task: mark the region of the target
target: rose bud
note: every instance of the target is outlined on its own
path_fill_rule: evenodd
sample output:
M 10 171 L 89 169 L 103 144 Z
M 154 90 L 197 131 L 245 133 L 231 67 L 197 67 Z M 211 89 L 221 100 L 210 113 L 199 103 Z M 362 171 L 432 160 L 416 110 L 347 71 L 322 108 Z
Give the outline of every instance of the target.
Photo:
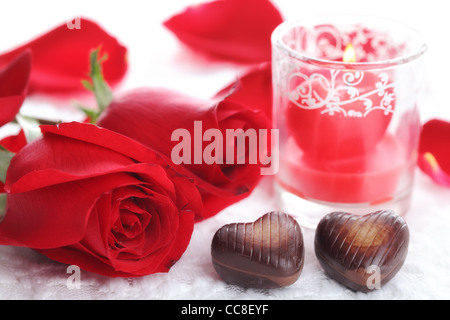
M 173 159 L 173 152 L 180 143 L 188 141 L 189 145 L 187 153 L 191 155 L 187 161 L 183 160 L 179 164 L 186 170 L 186 174 L 196 182 L 201 191 L 204 204 L 204 212 L 197 219 L 202 220 L 216 214 L 226 207 L 249 196 L 258 184 L 261 178 L 261 165 L 260 161 L 252 162 L 247 158 L 244 163 L 238 163 L 235 156 L 231 162 L 224 156 L 221 161 L 215 160 L 211 163 L 205 162 L 204 152 L 211 142 L 205 140 L 204 136 L 207 131 L 213 130 L 220 133 L 226 143 L 227 131 L 241 130 L 246 133 L 249 128 L 257 133 L 270 127 L 270 123 L 262 110 L 252 110 L 243 105 L 229 101 L 217 99 L 209 100 L 201 99 L 173 90 L 161 88 L 140 88 L 123 94 L 115 98 L 106 109 L 98 121 L 98 125 L 130 137 L 159 152 L 169 158 Z M 183 131 L 189 137 L 174 139 L 174 132 Z M 199 148 L 201 152 L 201 161 L 196 163 L 194 156 Z M 225 143 L 217 147 L 223 151 L 223 156 L 227 152 Z M 246 156 L 250 157 L 249 147 L 246 151 Z

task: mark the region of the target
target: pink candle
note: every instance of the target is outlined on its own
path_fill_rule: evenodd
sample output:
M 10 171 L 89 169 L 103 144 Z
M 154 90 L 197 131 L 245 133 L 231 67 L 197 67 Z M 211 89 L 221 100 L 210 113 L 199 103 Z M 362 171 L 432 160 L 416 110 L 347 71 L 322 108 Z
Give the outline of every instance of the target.
M 312 163 L 365 154 L 371 151 L 383 137 L 390 122 L 395 109 L 395 95 L 393 91 L 393 85 L 389 80 L 389 75 L 385 73 L 375 74 L 371 72 L 351 71 L 344 71 L 335 70 L 330 74 L 312 73 L 307 76 L 301 73 L 293 73 L 288 80 L 291 88 L 286 113 L 286 122 L 289 132 L 297 143 L 305 152 Z
M 385 202 L 391 200 L 396 190 L 404 166 L 405 152 L 398 140 L 393 135 L 387 135 L 369 152 L 360 156 L 324 161 L 317 165 L 311 165 L 306 156 L 293 139 L 288 142 L 286 150 L 287 156 L 281 158 L 278 182 L 292 193 L 307 199 L 337 203 L 369 203 L 373 204 Z M 386 154 L 391 155 L 386 158 Z
M 393 135 L 385 135 L 395 110 L 395 93 L 387 72 L 376 73 L 367 71 L 343 70 L 321 70 L 307 75 L 300 72 L 293 72 L 288 79 L 289 92 L 286 110 L 286 123 L 291 139 L 287 145 L 284 161 L 286 175 L 281 174 L 280 183 L 292 192 L 307 198 L 330 202 L 351 203 L 377 202 L 389 199 L 395 191 L 403 163 L 404 156 L 401 145 Z M 343 55 L 344 62 L 356 62 L 353 45 L 347 45 Z
M 273 33 L 274 126 L 280 130 L 280 170 L 276 178 L 279 192 L 294 195 L 301 199 L 333 207 L 370 209 L 376 205 L 389 205 L 402 197 L 408 197 L 411 191 L 420 125 L 418 121 L 417 94 L 416 88 L 421 79 L 418 75 L 419 58 L 425 51 L 426 47 L 418 36 L 408 28 L 391 21 L 369 17 L 347 16 L 324 16 L 283 24 Z M 294 207 L 302 214 L 302 204 Z M 315 215 L 321 211 L 314 209 Z M 280 196 L 281 199 L 293 198 Z

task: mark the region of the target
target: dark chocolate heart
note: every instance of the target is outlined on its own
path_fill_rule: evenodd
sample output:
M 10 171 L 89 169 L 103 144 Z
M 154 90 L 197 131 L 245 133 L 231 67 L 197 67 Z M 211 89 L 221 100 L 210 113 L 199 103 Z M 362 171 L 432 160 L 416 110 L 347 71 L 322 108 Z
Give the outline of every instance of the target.
M 355 291 L 368 292 L 379 289 L 392 279 L 401 268 L 406 258 L 409 244 L 409 230 L 404 219 L 391 211 L 381 211 L 362 216 L 358 216 L 347 213 L 335 212 L 324 217 L 320 222 L 316 230 L 315 241 L 315 253 L 322 267 L 329 276 L 342 284 Z
M 304 252 L 303 235 L 300 227 L 293 217 L 281 212 L 270 212 L 252 223 L 239 223 L 226 225 L 217 231 L 212 241 L 211 251 L 214 268 L 225 282 L 248 288 L 277 288 L 290 285 L 297 281 L 301 273 L 304 262 Z

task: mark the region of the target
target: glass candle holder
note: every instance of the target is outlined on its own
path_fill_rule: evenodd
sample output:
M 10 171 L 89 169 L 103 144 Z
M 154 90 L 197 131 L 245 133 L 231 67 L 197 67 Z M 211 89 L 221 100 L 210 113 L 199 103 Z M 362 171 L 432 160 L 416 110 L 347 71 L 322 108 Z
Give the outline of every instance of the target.
M 279 129 L 280 141 L 278 148 L 280 163 L 275 189 L 280 208 L 296 216 L 302 226 L 314 228 L 323 216 L 333 211 L 344 211 L 356 214 L 364 214 L 383 209 L 393 210 L 402 215 L 409 209 L 414 178 L 421 125 L 419 111 L 419 98 L 423 87 L 424 77 L 422 58 L 428 47 L 416 31 L 400 23 L 383 18 L 363 16 L 338 15 L 314 17 L 298 21 L 282 23 L 272 34 L 273 57 L 274 127 Z

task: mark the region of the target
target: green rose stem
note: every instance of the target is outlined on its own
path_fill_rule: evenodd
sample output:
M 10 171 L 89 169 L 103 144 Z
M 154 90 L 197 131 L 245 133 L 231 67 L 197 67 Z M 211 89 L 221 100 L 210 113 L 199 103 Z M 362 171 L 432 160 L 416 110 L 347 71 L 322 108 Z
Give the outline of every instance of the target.
M 6 174 L 10 163 L 15 153 L 11 153 L 1 146 L 0 147 L 0 181 L 4 183 L 6 180 Z M 4 193 L 0 193 L 0 221 L 2 220 L 5 214 L 6 208 L 6 194 Z
M 107 58 L 106 54 L 100 56 L 100 49 L 94 49 L 90 54 L 90 69 L 89 80 L 83 79 L 82 83 L 85 88 L 93 93 L 96 99 L 98 110 L 94 110 L 79 106 L 82 111 L 89 117 L 91 123 L 95 124 L 102 113 L 108 106 L 113 100 L 113 95 L 112 91 L 106 82 L 104 78 L 102 68 L 102 64 Z
M 5 182 L 6 178 L 6 174 L 11 160 L 15 154 L 8 151 L 2 147 L 0 145 L 0 181 Z
M 18 114 L 16 117 L 15 122 L 20 125 L 20 126 L 24 132 L 27 142 L 28 143 L 42 135 L 39 129 L 39 123 L 35 120 Z M 7 150 L 7 149 L 0 145 L 0 182 L 4 184 L 6 181 L 7 172 L 11 161 L 15 154 Z M 0 190 L 0 221 L 3 219 L 6 211 L 6 193 L 2 193 L 4 190 Z M 3 188 L 0 184 L 1 189 Z
M 0 147 L 0 181 L 5 182 L 6 178 L 6 171 L 8 171 L 9 164 L 14 156 L 14 153 L 11 153 L 1 146 Z
M 0 194 L 0 222 L 2 221 L 5 215 L 6 211 L 6 194 Z

